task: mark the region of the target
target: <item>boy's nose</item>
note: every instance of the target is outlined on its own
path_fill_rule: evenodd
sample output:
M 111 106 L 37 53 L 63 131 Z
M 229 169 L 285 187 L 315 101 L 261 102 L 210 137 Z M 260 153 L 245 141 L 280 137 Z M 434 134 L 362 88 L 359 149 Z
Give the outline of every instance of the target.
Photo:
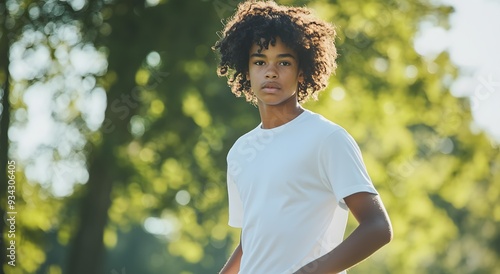
M 266 78 L 270 79 L 274 79 L 278 77 L 278 75 L 275 69 L 273 68 L 271 68 L 266 71 Z

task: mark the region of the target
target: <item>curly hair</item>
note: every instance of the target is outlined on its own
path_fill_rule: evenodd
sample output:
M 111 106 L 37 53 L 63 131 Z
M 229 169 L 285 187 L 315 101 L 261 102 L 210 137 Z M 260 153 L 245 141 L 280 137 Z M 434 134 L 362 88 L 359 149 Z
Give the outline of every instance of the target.
M 301 7 L 291 7 L 278 5 L 273 1 L 259 1 L 251 0 L 239 4 L 236 13 L 227 22 L 218 40 L 212 49 L 220 54 L 220 61 L 217 68 L 217 75 L 227 77 L 227 82 L 232 92 L 238 97 L 245 96 L 246 100 L 256 105 L 257 99 L 250 86 L 250 81 L 247 77 L 250 47 L 256 43 L 260 48 L 259 52 L 268 48 L 270 43 L 273 47 L 278 36 L 284 44 L 296 52 L 299 59 L 299 70 L 303 71 L 304 81 L 300 83 L 297 94 L 299 103 L 303 103 L 311 97 L 317 99 L 317 93 L 325 88 L 331 74 L 335 71 L 337 52 L 335 47 L 334 40 L 336 34 L 334 26 L 313 16 L 310 9 Z

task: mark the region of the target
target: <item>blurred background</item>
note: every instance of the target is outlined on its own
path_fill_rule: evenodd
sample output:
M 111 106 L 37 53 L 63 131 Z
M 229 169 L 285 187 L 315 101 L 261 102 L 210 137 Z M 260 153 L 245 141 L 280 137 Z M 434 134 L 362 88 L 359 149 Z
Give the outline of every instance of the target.
M 229 0 L 0 0 L 0 96 L 1 100 L 0 147 L 0 212 L 3 217 L 0 250 L 3 273 L 98 274 L 217 273 L 239 240 L 239 231 L 227 226 L 226 153 L 237 138 L 260 122 L 257 109 L 231 94 L 225 79 L 216 77 L 217 56 L 211 50 L 225 21 L 240 1 Z M 279 4 L 308 5 L 320 17 L 337 25 L 338 69 L 318 101 L 306 103 L 306 107 L 323 115 L 347 129 L 359 143 L 369 172 L 386 205 L 394 226 L 395 240 L 349 273 L 500 273 L 500 56 L 500 2 L 492 0 L 471 1 L 405 0 L 324 0 L 302 1 L 282 0 Z M 16 267 L 7 265 L 7 172 L 8 161 L 16 161 Z M 349 219 L 348 234 L 355 225 L 355 220 Z

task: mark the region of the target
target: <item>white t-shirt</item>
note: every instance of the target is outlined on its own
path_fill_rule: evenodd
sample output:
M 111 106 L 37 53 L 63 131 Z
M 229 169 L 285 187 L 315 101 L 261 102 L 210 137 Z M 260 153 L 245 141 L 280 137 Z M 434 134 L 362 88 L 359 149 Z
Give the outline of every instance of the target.
M 305 110 L 302 114 L 284 125 L 271 129 L 262 129 L 260 125 L 237 140 L 229 152 L 227 158 L 228 166 L 227 179 L 229 199 L 229 225 L 242 228 L 242 247 L 243 253 L 240 265 L 240 274 L 277 274 L 292 273 L 304 265 L 329 252 L 343 240 L 349 210 L 343 201 L 344 197 L 360 192 L 377 193 L 367 173 L 359 148 L 354 140 L 342 127 L 327 120 L 318 114 Z

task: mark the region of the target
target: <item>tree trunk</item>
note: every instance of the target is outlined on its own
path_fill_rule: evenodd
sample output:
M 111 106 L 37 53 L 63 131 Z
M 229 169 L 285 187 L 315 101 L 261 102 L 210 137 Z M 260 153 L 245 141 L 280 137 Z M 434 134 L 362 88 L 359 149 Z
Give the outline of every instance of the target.
M 110 22 L 113 31 L 104 43 L 110 50 L 110 54 L 108 58 L 108 70 L 116 73 L 118 79 L 107 93 L 107 105 L 104 122 L 101 128 L 102 142 L 93 151 L 88 160 L 89 165 L 89 179 L 86 192 L 83 198 L 80 221 L 73 243 L 67 273 L 76 274 L 94 274 L 103 273 L 105 261 L 106 252 L 103 240 L 104 232 L 108 219 L 108 211 L 111 205 L 111 195 L 114 183 L 127 183 L 133 171 L 131 167 L 116 155 L 116 151 L 130 142 L 133 138 L 128 130 L 130 119 L 139 107 L 138 95 L 135 80 L 135 74 L 147 52 L 147 49 L 136 48 L 136 41 L 141 39 L 139 24 L 140 22 L 133 13 L 135 4 L 139 7 L 144 7 L 143 0 L 136 3 L 132 1 L 127 1 L 129 13 L 118 16 L 114 16 Z M 126 65 L 123 65 L 125 56 L 127 56 Z
M 103 236 L 108 217 L 108 210 L 111 204 L 110 196 L 112 188 L 112 183 L 113 179 L 110 173 L 107 165 L 112 162 L 111 153 L 106 153 L 105 148 L 111 145 L 104 142 L 100 149 L 96 151 L 94 159 L 89 170 L 89 180 L 87 184 L 87 192 L 82 202 L 81 217 L 76 236 L 73 245 L 73 249 L 70 258 L 68 273 L 77 274 L 101 273 L 103 269 L 105 250 L 103 243 Z

